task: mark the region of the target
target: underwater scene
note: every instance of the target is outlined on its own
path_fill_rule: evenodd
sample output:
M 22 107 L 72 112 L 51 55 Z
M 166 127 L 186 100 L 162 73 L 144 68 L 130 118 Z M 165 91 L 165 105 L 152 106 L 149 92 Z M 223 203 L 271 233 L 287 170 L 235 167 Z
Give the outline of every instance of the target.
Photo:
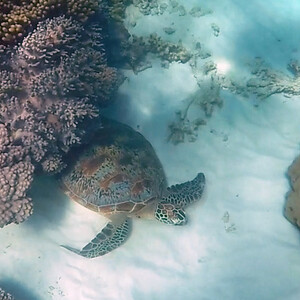
M 224 0 L 0 0 L 0 300 L 207 300 L 300 299 L 300 33 L 300 2 L 296 0 L 250 1 Z

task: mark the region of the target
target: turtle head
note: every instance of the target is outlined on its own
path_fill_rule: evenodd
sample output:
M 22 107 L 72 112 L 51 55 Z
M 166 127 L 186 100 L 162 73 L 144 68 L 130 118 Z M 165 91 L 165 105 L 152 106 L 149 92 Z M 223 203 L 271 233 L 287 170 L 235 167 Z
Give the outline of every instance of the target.
M 184 225 L 186 222 L 186 218 L 184 210 L 180 207 L 180 206 L 169 203 L 158 203 L 158 204 L 155 211 L 155 218 L 161 222 L 172 225 Z

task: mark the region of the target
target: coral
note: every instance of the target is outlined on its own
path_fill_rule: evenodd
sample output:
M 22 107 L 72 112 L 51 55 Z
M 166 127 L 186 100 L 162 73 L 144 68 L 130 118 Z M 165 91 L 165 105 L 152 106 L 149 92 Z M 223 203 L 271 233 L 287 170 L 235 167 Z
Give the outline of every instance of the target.
M 7 293 L 2 289 L 0 287 L 0 300 L 14 300 L 14 298 L 11 294 Z
M 252 74 L 252 78 L 249 79 L 246 84 L 247 91 L 257 96 L 258 98 L 263 99 L 267 98 L 273 94 L 282 93 L 284 96 L 289 97 L 297 95 L 300 95 L 300 77 L 298 76 L 299 68 L 298 62 L 293 61 L 288 65 L 288 69 L 292 74 L 292 76 L 286 74 L 279 71 L 275 71 L 268 66 L 258 57 L 253 64 Z
M 134 72 L 138 72 L 143 70 L 147 68 L 149 63 L 145 62 L 148 52 L 153 54 L 164 62 L 175 62 L 186 63 L 193 55 L 179 42 L 178 44 L 165 41 L 160 37 L 155 34 L 151 34 L 150 36 L 146 37 L 141 37 L 134 35 L 130 36 L 130 35 L 123 34 L 124 38 L 121 39 L 121 43 L 116 48 L 113 52 L 118 53 L 118 57 L 116 57 L 117 63 L 122 62 L 122 67 L 126 67 L 131 68 Z
M 180 112 L 176 112 L 176 120 L 172 122 L 169 126 L 169 130 L 170 132 L 168 137 L 168 141 L 171 142 L 176 145 L 180 143 L 184 143 L 186 140 L 186 137 L 190 143 L 196 141 L 198 135 L 197 132 L 200 126 L 206 124 L 206 121 L 204 119 L 200 118 L 194 119 L 196 120 L 191 121 L 179 111 Z
M 300 227 L 300 156 L 299 155 L 294 161 L 288 170 L 288 174 L 290 181 L 291 187 L 291 191 L 288 193 L 285 205 L 284 212 L 286 218 L 292 223 L 299 227 Z
M 188 51 L 180 42 L 177 44 L 165 41 L 160 37 L 155 34 L 151 34 L 147 40 L 146 42 L 147 46 L 147 51 L 155 54 L 162 59 L 171 62 L 177 61 L 176 62 L 186 63 L 190 59 L 192 55 Z
M 28 155 L 28 151 L 23 147 L 14 143 L 13 139 L 10 135 L 6 125 L 0 124 L 0 227 L 1 227 L 12 222 L 19 223 L 25 220 L 32 212 L 32 205 L 31 200 L 26 196 L 26 192 L 32 181 L 33 177 L 34 167 L 32 164 Z
M 137 7 L 142 14 L 147 15 L 159 15 L 163 14 L 166 10 L 168 6 L 166 3 L 159 3 L 159 1 L 157 0 L 133 0 L 133 5 Z
M 129 6 L 132 2 L 132 0 L 107 0 L 108 4 L 107 10 L 109 14 L 112 19 L 118 22 L 123 22 L 123 21 L 125 18 L 125 11 L 128 5 Z
M 84 22 L 99 9 L 101 1 L 97 0 L 66 0 L 67 5 L 67 9 L 66 13 L 68 16 L 72 16 L 81 21 Z
M 175 144 L 185 142 L 185 137 L 187 137 L 189 142 L 194 142 L 197 137 L 197 132 L 200 126 L 206 124 L 206 119 L 210 118 L 216 106 L 217 107 L 222 107 L 223 102 L 220 96 L 220 84 L 217 77 L 213 74 L 209 74 L 206 78 L 200 82 L 198 82 L 200 89 L 198 90 L 184 101 L 185 104 L 183 109 L 177 112 L 176 113 L 176 118 L 169 126 L 169 135 L 168 140 Z M 200 112 L 196 118 L 194 115 L 191 121 L 190 112 L 194 112 L 192 108 L 198 107 L 196 106 L 200 107 L 200 111 L 202 111 L 202 117 Z
M 10 0 L 6 1 L 0 1 L 0 44 L 8 44 L 15 43 L 27 34 L 29 30 L 33 27 L 40 21 L 44 20 L 48 17 L 65 14 L 83 22 L 87 20 L 89 16 L 95 13 L 99 8 L 100 4 L 100 0 L 29 0 L 17 1 Z
M 82 139 L 86 138 L 86 128 L 91 133 L 93 128 L 88 128 L 93 120 L 99 117 L 99 108 L 108 104 L 112 94 L 117 88 L 120 82 L 116 69 L 108 67 L 103 46 L 101 42 L 100 28 L 90 27 L 85 31 L 77 21 L 64 17 L 57 17 L 40 23 L 36 29 L 24 39 L 11 56 L 10 63 L 0 70 L 0 134 L 1 139 L 0 174 L 0 215 L 4 217 L 0 221 L 0 227 L 13 222 L 18 223 L 24 220 L 31 212 L 31 200 L 25 195 L 31 183 L 34 169 L 42 169 L 47 172 L 52 173 L 59 172 L 64 166 L 62 157 L 73 145 L 80 144 Z

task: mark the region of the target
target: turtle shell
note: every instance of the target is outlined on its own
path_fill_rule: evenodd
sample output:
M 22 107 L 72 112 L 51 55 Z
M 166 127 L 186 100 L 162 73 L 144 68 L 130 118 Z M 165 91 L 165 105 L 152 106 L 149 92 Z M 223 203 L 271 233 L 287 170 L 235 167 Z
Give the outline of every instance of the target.
M 62 185 L 64 190 L 72 199 L 93 210 L 106 214 L 121 212 L 132 213 L 141 209 L 150 202 L 157 201 L 167 186 L 165 175 L 161 164 L 152 146 L 141 134 L 124 124 L 109 120 L 103 120 L 101 128 L 97 130 L 92 141 L 89 145 L 78 150 L 72 154 L 73 161 L 62 178 Z

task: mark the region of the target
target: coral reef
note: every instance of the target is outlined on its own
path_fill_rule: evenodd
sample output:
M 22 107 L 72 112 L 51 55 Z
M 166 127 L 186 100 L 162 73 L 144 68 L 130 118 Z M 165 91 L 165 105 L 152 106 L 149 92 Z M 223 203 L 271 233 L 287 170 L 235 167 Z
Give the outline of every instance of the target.
M 65 0 L 66 4 L 66 15 L 74 17 L 82 22 L 84 22 L 99 9 L 101 2 L 100 0 Z M 59 1 L 62 2 L 61 0 Z
M 288 193 L 285 205 L 284 212 L 286 218 L 292 223 L 299 227 L 300 227 L 300 156 L 299 155 L 294 161 L 288 170 L 288 174 L 290 181 L 291 187 L 291 191 Z
M 14 298 L 11 294 L 7 293 L 2 289 L 0 287 L 0 300 L 14 300 Z
M 26 196 L 26 192 L 32 182 L 34 167 L 28 155 L 28 150 L 20 145 L 14 145 L 12 140 L 13 138 L 9 133 L 5 125 L 0 124 L 0 227 L 1 227 L 12 222 L 19 223 L 25 220 L 32 212 L 32 204 L 30 199 Z
M 19 0 L 21 1 L 14 0 L 2 1 L 0 3 L 0 44 L 8 44 L 15 43 L 27 34 L 30 29 L 34 27 L 39 22 L 51 16 L 56 16 L 65 14 L 83 22 L 87 20 L 89 16 L 95 13 L 99 9 L 100 1 L 98 0 Z
M 86 136 L 86 128 L 90 131 L 91 121 L 99 116 L 99 108 L 108 104 L 112 94 L 117 88 L 120 82 L 116 69 L 108 67 L 104 50 L 101 40 L 100 28 L 94 25 L 84 30 L 81 24 L 74 20 L 62 16 L 39 23 L 36 30 L 29 34 L 10 56 L 9 63 L 0 68 L 0 145 L 1 149 L 0 166 L 0 227 L 12 222 L 19 223 L 28 217 L 32 210 L 31 201 L 26 194 L 32 180 L 34 170 L 42 169 L 47 172 L 53 173 L 61 170 L 64 166 L 62 157 L 72 146 L 80 143 Z
M 163 64 L 174 62 L 187 63 L 192 57 L 192 53 L 182 45 L 181 41 L 174 43 L 164 40 L 156 34 L 152 34 L 144 37 L 130 34 L 123 24 L 118 22 L 109 27 L 110 62 L 117 67 L 131 69 L 136 73 L 140 72 L 151 66 L 151 63 L 147 60 L 149 52 L 152 55 L 161 59 Z

